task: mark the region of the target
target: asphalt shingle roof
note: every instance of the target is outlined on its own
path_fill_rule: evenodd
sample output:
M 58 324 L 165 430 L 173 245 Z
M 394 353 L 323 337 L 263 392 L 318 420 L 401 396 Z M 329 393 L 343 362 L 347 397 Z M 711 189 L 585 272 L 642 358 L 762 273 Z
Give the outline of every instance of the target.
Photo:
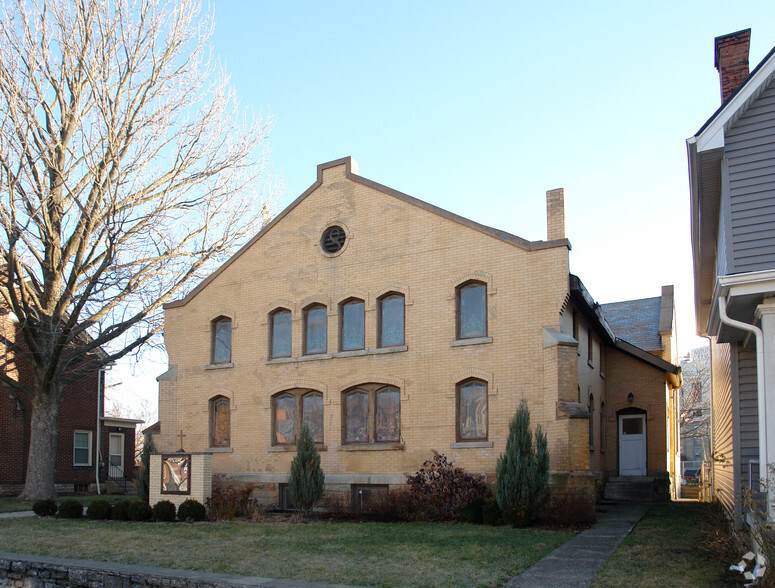
M 662 350 L 662 344 L 659 332 L 661 297 L 632 300 L 601 305 L 603 315 L 617 338 L 622 339 L 639 348 L 650 352 Z

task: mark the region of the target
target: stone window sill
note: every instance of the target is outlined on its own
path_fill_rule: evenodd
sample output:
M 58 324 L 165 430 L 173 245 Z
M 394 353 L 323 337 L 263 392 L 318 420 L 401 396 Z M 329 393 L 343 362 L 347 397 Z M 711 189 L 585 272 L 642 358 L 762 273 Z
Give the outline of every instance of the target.
M 213 370 L 233 368 L 235 366 L 234 365 L 231 361 L 230 363 L 214 364 L 209 364 L 204 366 L 205 371 L 206 370 Z
M 210 453 L 233 453 L 233 448 L 231 447 L 209 447 L 206 451 Z
M 297 448 L 296 445 L 274 445 L 267 447 L 267 452 L 297 452 Z M 322 444 L 316 444 L 317 451 L 327 451 L 327 446 Z
M 492 343 L 492 337 L 477 337 L 479 338 L 474 338 L 454 340 L 449 344 L 453 347 L 486 344 Z
M 340 445 L 338 449 L 341 451 L 379 451 L 402 450 L 406 449 L 403 443 L 398 444 L 394 443 L 365 443 L 361 444 L 352 444 Z
M 307 355 L 295 357 L 291 357 L 275 358 L 265 361 L 266 365 L 282 364 L 331 359 L 336 358 L 342 358 L 366 356 L 403 352 L 408 350 L 408 345 L 401 345 L 382 348 L 359 350 L 346 351 L 330 354 L 325 354 Z
M 475 448 L 493 448 L 493 442 L 489 441 L 469 441 L 467 442 L 455 442 L 451 443 L 450 447 L 454 449 Z

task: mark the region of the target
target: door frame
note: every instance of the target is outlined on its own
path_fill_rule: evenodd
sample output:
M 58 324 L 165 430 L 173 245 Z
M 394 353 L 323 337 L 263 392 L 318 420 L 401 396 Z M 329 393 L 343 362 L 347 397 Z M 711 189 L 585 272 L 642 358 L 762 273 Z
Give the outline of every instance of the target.
M 125 441 L 126 441 L 124 433 L 118 433 L 110 432 L 108 438 L 108 472 L 109 476 L 114 478 L 119 477 L 125 477 Z M 120 438 L 120 454 L 121 459 L 120 472 L 118 472 L 114 475 L 112 468 L 117 466 L 112 465 L 111 458 L 115 455 L 120 455 L 112 452 L 112 439 L 115 437 Z

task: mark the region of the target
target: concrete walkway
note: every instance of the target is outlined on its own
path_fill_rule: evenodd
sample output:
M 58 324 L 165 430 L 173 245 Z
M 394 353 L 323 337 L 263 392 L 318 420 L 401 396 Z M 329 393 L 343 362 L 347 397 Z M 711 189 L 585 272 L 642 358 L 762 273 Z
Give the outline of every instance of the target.
M 640 520 L 650 507 L 649 503 L 622 502 L 604 507 L 607 511 L 598 514 L 598 521 L 590 528 L 558 548 L 536 564 L 506 584 L 507 588 L 527 587 L 534 588 L 580 588 L 590 586 L 598 570 L 614 552 L 622 540 Z
M 18 511 L 12 512 L 0 513 L 0 518 L 15 518 L 24 517 L 35 516 L 35 513 L 31 510 L 27 511 Z

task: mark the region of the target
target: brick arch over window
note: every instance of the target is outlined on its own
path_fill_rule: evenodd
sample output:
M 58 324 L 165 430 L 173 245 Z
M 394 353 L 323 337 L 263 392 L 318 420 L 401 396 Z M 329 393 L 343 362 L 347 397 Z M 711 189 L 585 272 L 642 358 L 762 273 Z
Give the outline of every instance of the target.
M 452 279 L 450 283 L 450 297 L 454 295 L 454 291 L 463 283 L 475 281 L 481 282 L 487 285 L 487 289 L 488 295 L 492 295 L 496 293 L 496 287 L 491 273 L 479 270 L 469 270 L 469 271 L 459 274 Z
M 209 414 L 210 428 L 209 441 L 211 447 L 230 447 L 231 432 L 230 427 L 230 421 L 231 403 L 230 399 L 222 395 L 213 396 L 209 401 Z

